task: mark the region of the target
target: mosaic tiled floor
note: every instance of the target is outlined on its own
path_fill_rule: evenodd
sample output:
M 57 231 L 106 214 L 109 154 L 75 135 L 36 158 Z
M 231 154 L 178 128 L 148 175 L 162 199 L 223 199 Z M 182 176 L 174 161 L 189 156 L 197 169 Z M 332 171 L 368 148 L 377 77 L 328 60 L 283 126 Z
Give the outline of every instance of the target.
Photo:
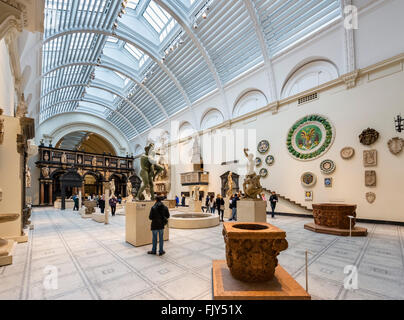
M 83 219 L 77 214 L 68 209 L 64 212 L 43 208 L 34 210 L 32 218 L 34 229 L 30 231 L 29 242 L 17 245 L 12 266 L 0 267 L 0 299 L 203 299 L 211 299 L 211 260 L 216 259 L 225 259 L 224 244 L 220 226 L 214 228 L 198 230 L 170 230 L 170 240 L 165 243 L 166 255 L 159 257 L 146 254 L 150 246 L 137 248 L 125 243 L 125 216 L 110 217 L 110 225 L 99 224 L 89 219 Z M 369 229 L 369 236 L 364 238 L 348 238 L 318 234 L 303 229 L 303 224 L 311 220 L 294 217 L 279 217 L 272 219 L 268 217 L 268 221 L 286 231 L 289 248 L 279 256 L 280 264 L 304 287 L 305 281 L 304 254 L 306 249 L 310 251 L 309 260 L 309 292 L 314 299 L 404 299 L 404 227 L 386 225 L 358 224 Z M 344 269 L 345 265 L 355 265 L 359 271 L 358 290 L 344 290 Z M 45 289 L 44 282 L 50 267 L 58 270 L 57 288 Z

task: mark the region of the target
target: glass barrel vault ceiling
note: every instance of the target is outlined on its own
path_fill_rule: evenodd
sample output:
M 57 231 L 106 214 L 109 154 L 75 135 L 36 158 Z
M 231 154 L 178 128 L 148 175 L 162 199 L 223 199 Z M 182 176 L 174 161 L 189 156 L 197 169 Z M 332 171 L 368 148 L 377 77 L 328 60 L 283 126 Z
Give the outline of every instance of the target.
M 293 45 L 302 41 L 314 32 L 341 18 L 340 0 L 155 0 L 45 0 L 45 28 L 43 50 L 40 122 L 58 114 L 72 112 L 89 113 L 107 120 L 118 129 L 130 140 L 196 102 L 200 98 L 226 84 L 249 69 L 264 61 L 265 53 L 271 58 L 279 55 Z M 265 43 L 260 45 L 258 33 L 262 33 Z M 254 19 L 258 21 L 260 30 L 253 24 Z M 256 15 L 252 20 L 251 13 Z

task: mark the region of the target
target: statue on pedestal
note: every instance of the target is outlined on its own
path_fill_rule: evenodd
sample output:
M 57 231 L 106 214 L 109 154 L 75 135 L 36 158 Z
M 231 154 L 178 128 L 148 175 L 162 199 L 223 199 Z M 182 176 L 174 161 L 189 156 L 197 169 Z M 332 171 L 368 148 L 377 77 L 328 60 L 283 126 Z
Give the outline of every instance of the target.
M 62 163 L 66 163 L 67 161 L 66 153 L 63 153 L 61 157 L 61 161 Z
M 200 190 L 200 186 L 196 186 L 194 187 L 193 200 L 195 201 L 199 201 Z
M 129 179 L 126 186 L 126 193 L 127 197 L 132 197 L 132 184 Z
M 243 184 L 243 187 L 245 195 L 244 198 L 256 200 L 258 199 L 258 195 L 261 199 L 261 194 L 263 189 L 260 183 L 260 179 L 261 177 L 255 173 L 254 168 L 255 168 L 254 155 L 253 153 L 248 154 L 249 149 L 244 149 L 244 153 L 246 156 L 248 160 L 247 167 L 247 172 L 246 177 Z
M 116 181 L 112 180 L 110 182 L 110 187 L 111 193 L 110 192 L 111 197 L 113 195 L 115 195 L 115 182 Z
M 141 155 L 140 163 L 141 167 L 140 176 L 142 179 L 142 183 L 137 195 L 137 200 L 142 200 L 142 194 L 145 189 L 149 188 L 150 192 L 151 200 L 154 200 L 154 188 L 153 183 L 155 178 L 164 168 L 159 165 L 154 157 L 156 154 L 154 150 L 154 145 L 155 144 L 151 143 L 145 147 L 145 154 Z
M 233 185 L 232 172 L 230 171 L 228 175 L 228 179 L 227 184 L 228 189 L 226 193 L 227 198 L 229 198 L 229 200 L 232 195 Z

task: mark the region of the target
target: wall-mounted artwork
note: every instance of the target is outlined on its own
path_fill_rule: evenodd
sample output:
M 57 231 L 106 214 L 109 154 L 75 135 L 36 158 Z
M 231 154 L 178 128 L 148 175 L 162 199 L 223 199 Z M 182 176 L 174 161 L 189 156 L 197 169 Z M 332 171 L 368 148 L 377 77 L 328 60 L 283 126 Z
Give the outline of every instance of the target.
M 259 142 L 257 147 L 257 151 L 262 154 L 264 154 L 269 150 L 270 146 L 268 141 L 267 140 L 263 140 Z
M 368 192 L 367 194 L 366 192 L 366 199 L 370 204 L 374 203 L 374 202 L 376 199 L 376 194 L 372 192 Z
M 263 178 L 265 178 L 268 174 L 268 170 L 266 168 L 262 168 L 259 172 L 259 175 Z
M 325 160 L 320 163 L 320 170 L 321 170 L 323 174 L 330 174 L 334 172 L 336 167 L 334 162 L 331 160 Z
M 261 165 L 262 163 L 262 162 L 261 158 L 257 157 L 255 160 L 255 164 L 257 167 Z
M 311 187 L 315 185 L 316 181 L 316 177 L 313 173 L 309 172 L 306 172 L 302 174 L 301 178 L 301 182 L 304 187 Z
M 313 201 L 313 191 L 305 191 L 305 201 Z
M 375 187 L 376 185 L 376 171 L 372 170 L 369 170 L 365 171 L 365 186 L 368 187 Z
M 275 158 L 274 160 L 274 156 L 270 155 L 268 155 L 265 160 L 266 164 L 270 166 L 273 165 Z
M 363 152 L 363 163 L 364 167 L 372 167 L 377 165 L 377 150 L 366 150 L 364 151 Z
M 290 155 L 296 159 L 304 161 L 308 161 L 313 160 L 321 156 L 329 150 L 335 138 L 335 129 L 328 119 L 319 115 L 310 115 L 301 119 L 294 124 L 289 131 L 287 138 L 287 147 Z
M 343 148 L 340 152 L 341 158 L 345 160 L 349 160 L 350 159 L 354 156 L 355 152 L 355 150 L 351 147 L 347 147 Z
M 359 136 L 360 143 L 367 146 L 371 145 L 377 141 L 379 137 L 379 133 L 374 129 L 368 128 L 364 130 L 363 130 L 361 134 Z
M 332 178 L 325 178 L 324 181 L 324 186 L 328 188 L 331 188 L 332 186 Z
M 398 138 L 400 137 L 396 137 L 391 139 L 388 141 L 388 147 L 391 153 L 395 155 L 400 154 L 404 147 L 404 139 Z

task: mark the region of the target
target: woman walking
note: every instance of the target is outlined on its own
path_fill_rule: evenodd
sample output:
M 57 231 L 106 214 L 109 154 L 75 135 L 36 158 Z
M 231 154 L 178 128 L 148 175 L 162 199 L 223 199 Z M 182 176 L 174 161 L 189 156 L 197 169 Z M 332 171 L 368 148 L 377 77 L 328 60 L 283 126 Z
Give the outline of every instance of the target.
M 215 200 L 213 195 L 210 196 L 209 205 L 210 211 L 213 215 L 215 212 L 215 204 L 216 206 Z
M 220 194 L 218 194 L 216 200 L 216 207 L 218 211 L 219 219 L 219 220 L 223 222 L 224 208 L 224 200 Z

